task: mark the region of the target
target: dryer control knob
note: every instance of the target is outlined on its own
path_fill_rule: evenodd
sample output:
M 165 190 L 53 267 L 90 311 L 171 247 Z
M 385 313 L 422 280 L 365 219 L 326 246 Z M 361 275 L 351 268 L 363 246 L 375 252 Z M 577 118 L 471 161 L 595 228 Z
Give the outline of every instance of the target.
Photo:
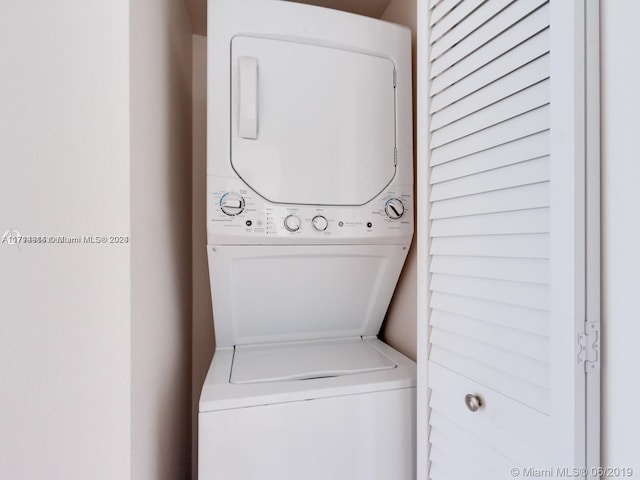
M 286 217 L 284 221 L 284 225 L 287 230 L 291 232 L 295 232 L 299 230 L 301 225 L 301 223 L 300 218 L 295 215 L 290 215 Z
M 328 226 L 328 222 L 326 218 L 321 215 L 317 215 L 319 216 L 315 216 L 312 220 L 312 224 L 315 230 L 320 231 L 324 231 L 326 230 Z
M 400 199 L 394 198 L 390 198 L 385 204 L 385 211 L 388 217 L 394 220 L 398 219 L 402 217 L 405 211 L 404 205 Z
M 230 216 L 234 216 L 238 215 L 243 212 L 245 206 L 245 202 L 244 198 L 240 195 L 236 193 L 232 192 L 228 192 L 223 195 L 220 200 L 220 207 L 223 213 Z

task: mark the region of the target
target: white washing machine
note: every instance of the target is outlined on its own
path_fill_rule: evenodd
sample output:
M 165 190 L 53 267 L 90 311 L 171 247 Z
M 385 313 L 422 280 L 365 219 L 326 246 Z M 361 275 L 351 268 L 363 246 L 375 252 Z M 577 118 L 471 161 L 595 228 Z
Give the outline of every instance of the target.
M 332 10 L 277 0 L 210 0 L 208 18 L 208 153 L 207 199 L 208 255 L 217 346 L 199 402 L 199 479 L 204 480 L 263 480 L 362 479 L 407 480 L 415 478 L 415 363 L 376 338 L 406 257 L 413 232 L 410 32 L 405 27 Z

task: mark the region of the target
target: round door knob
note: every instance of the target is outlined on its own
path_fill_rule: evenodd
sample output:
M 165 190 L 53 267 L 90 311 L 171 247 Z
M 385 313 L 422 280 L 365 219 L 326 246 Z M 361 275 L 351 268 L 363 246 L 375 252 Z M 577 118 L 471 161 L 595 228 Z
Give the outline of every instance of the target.
M 312 220 L 312 224 L 315 230 L 319 231 L 323 231 L 327 229 L 328 225 L 328 223 L 327 219 L 323 216 L 321 215 L 317 215 L 319 216 L 315 216 Z
M 484 402 L 480 396 L 472 394 L 467 394 L 465 397 L 465 403 L 467 407 L 471 412 L 475 412 L 484 406 Z
M 395 220 L 400 218 L 403 216 L 405 209 L 403 204 L 401 200 L 396 198 L 390 198 L 385 204 L 385 212 L 389 218 Z
M 236 193 L 232 192 L 228 192 L 223 195 L 220 200 L 220 207 L 223 213 L 230 216 L 235 216 L 243 212 L 245 206 L 245 202 L 244 198 L 240 195 Z
M 290 215 L 285 218 L 284 225 L 287 230 L 291 232 L 295 232 L 299 230 L 301 225 L 301 223 L 300 218 L 295 215 Z

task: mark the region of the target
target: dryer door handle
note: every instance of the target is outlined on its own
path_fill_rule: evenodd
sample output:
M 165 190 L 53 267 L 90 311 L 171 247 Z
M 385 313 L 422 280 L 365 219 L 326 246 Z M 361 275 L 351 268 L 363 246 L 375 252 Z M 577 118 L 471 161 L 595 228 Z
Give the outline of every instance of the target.
M 238 58 L 238 93 L 238 116 L 239 120 L 238 127 L 238 134 L 241 138 L 250 139 L 257 139 L 258 117 L 258 63 L 255 57 L 242 56 Z

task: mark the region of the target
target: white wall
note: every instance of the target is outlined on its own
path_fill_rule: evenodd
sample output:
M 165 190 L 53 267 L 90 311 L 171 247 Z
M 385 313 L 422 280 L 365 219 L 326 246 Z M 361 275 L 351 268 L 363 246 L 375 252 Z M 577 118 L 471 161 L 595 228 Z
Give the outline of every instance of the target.
M 12 246 L 0 243 L 0 479 L 21 479 L 109 480 L 130 478 L 130 341 L 129 244 L 65 244 Z M 26 235 L 129 235 L 129 6 L 127 1 L 0 1 L 0 236 L 11 227 Z
M 416 282 L 417 274 L 417 262 L 415 240 L 410 250 L 385 320 L 382 333 L 383 340 L 412 359 L 416 360 L 417 298 Z M 392 0 L 382 16 L 383 20 L 408 26 L 412 32 L 413 86 L 413 97 L 415 100 L 415 87 L 416 31 L 417 21 L 416 0 Z M 414 134 L 414 186 L 417 180 L 415 176 L 415 153 L 416 149 L 415 142 L 416 135 Z M 423 222 L 416 221 L 416 228 L 420 227 Z M 414 100 L 414 132 L 416 120 Z
M 601 1 L 601 67 L 602 215 L 602 250 L 603 337 L 602 390 L 602 466 L 634 467 L 634 478 L 640 478 L 640 410 L 637 405 L 640 394 L 640 377 L 637 372 L 640 361 L 638 342 L 640 338 L 640 317 L 638 306 L 640 294 L 640 124 L 637 119 L 640 108 L 640 57 L 637 53 L 637 47 L 640 43 L 640 2 L 634 0 Z
M 132 419 L 131 428 L 132 450 L 132 478 L 136 480 L 171 480 L 188 478 L 191 458 L 191 285 L 191 105 L 192 35 L 185 4 L 179 0 L 134 0 L 130 2 L 131 106 L 131 243 Z

